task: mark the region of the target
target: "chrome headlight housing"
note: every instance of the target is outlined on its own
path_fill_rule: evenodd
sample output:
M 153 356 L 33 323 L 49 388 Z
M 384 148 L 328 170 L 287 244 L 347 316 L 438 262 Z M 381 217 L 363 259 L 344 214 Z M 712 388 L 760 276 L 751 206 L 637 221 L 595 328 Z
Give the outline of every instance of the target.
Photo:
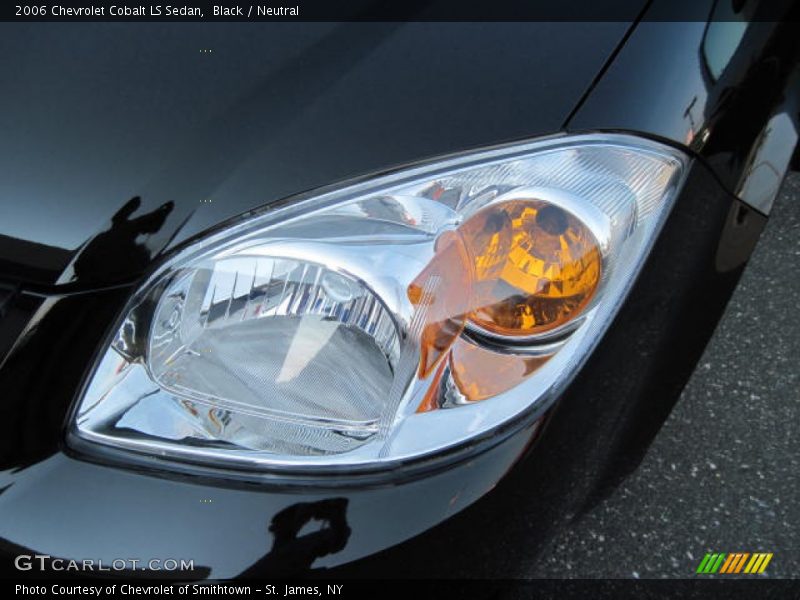
M 628 135 L 583 135 L 551 138 L 452 157 L 365 180 L 268 209 L 189 245 L 158 268 L 132 297 L 85 386 L 75 412 L 71 433 L 87 442 L 168 459 L 255 471 L 381 469 L 392 463 L 435 457 L 546 409 L 575 374 L 604 333 L 640 269 L 667 214 L 686 169 L 686 156 L 670 147 Z

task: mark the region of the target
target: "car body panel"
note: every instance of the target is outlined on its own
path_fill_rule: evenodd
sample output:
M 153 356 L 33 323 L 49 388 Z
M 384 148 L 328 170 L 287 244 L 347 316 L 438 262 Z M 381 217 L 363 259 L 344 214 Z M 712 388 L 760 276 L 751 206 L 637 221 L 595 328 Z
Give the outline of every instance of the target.
M 737 22 L 724 9 L 731 3 L 712 0 L 694 2 L 693 10 L 703 10 L 717 21 L 670 22 L 661 19 L 674 14 L 673 2 L 655 1 L 586 100 L 571 118 L 566 128 L 574 132 L 599 129 L 640 131 L 685 146 L 705 160 L 726 187 L 766 214 L 787 170 L 798 136 L 797 107 L 800 103 L 800 80 L 797 67 L 800 54 L 800 38 L 796 31 L 797 6 L 791 1 L 743 3 L 755 7 L 744 16 L 758 20 L 760 10 L 768 10 L 770 15 L 783 15 L 785 22 L 755 20 L 749 23 Z
M 496 23 L 188 24 L 177 27 L 160 24 L 37 24 L 4 28 L 0 50 L 3 95 L 0 99 L 0 128 L 6 133 L 0 146 L 0 197 L 7 210 L 0 224 L 0 273 L 42 287 L 58 284 L 87 287 L 134 280 L 162 252 L 235 216 L 321 186 L 432 156 L 556 132 L 629 27 L 627 23 Z

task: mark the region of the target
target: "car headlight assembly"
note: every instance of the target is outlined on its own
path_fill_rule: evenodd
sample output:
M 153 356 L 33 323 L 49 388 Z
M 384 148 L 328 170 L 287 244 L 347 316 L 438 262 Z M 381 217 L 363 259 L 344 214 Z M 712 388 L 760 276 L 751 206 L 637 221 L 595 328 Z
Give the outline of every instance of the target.
M 85 442 L 174 461 L 256 473 L 380 470 L 399 464 L 450 456 L 542 413 L 554 402 L 602 337 L 646 258 L 686 171 L 687 158 L 673 148 L 631 135 L 559 136 L 465 154 L 399 170 L 274 206 L 194 242 L 161 265 L 133 296 L 88 379 L 74 413 L 70 433 Z

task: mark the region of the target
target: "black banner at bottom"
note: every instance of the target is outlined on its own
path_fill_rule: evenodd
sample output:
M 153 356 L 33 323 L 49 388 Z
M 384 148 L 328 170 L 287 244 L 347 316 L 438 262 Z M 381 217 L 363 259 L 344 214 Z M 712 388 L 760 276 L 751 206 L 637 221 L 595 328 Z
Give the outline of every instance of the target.
M 417 600 L 421 598 L 485 599 L 548 598 L 593 598 L 786 598 L 795 597 L 800 589 L 800 583 L 792 580 L 721 579 L 648 580 L 579 580 L 559 579 L 537 580 L 312 580 L 305 581 L 255 580 L 204 582 L 183 582 L 132 580 L 121 581 L 101 579 L 69 580 L 6 580 L 0 584 L 0 590 L 17 598 L 160 598 L 182 598 L 223 597 L 304 600 L 319 598 L 330 600 L 368 598 L 399 597 Z

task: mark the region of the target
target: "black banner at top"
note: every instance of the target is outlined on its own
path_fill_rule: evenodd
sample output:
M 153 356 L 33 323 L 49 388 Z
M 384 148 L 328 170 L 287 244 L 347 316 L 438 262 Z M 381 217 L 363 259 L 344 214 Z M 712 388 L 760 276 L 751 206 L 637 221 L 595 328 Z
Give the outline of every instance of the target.
M 792 0 L 674 0 L 667 2 L 648 0 L 459 0 L 245 0 L 240 2 L 192 0 L 168 0 L 164 3 L 124 0 L 18 0 L 13 3 L 0 5 L 0 20 L 13 22 L 58 21 L 162 21 L 217 22 L 366 21 L 604 21 L 627 22 L 639 19 L 662 21 L 707 21 L 715 5 L 722 2 L 731 3 L 731 10 L 724 12 L 739 20 L 738 12 L 746 20 L 779 21 L 796 16 Z

